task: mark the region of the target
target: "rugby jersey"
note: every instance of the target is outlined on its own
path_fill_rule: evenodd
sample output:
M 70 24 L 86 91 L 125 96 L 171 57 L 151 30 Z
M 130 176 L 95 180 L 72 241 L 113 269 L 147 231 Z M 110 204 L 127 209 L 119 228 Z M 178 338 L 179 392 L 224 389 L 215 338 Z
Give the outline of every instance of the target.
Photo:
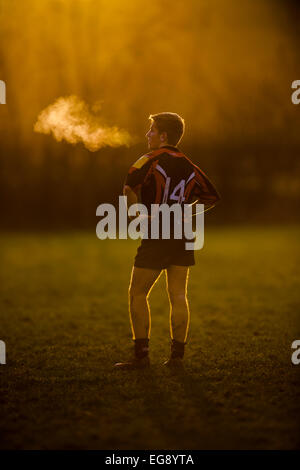
M 152 151 L 140 157 L 130 168 L 125 181 L 125 185 L 127 185 L 138 195 L 140 191 L 141 201 L 148 209 L 151 209 L 151 204 L 160 204 L 164 203 L 171 205 L 175 203 L 184 204 L 188 204 L 196 200 L 205 205 L 205 211 L 211 208 L 220 200 L 220 196 L 216 188 L 203 171 L 197 166 L 176 147 L 171 145 L 167 145 L 158 149 Z

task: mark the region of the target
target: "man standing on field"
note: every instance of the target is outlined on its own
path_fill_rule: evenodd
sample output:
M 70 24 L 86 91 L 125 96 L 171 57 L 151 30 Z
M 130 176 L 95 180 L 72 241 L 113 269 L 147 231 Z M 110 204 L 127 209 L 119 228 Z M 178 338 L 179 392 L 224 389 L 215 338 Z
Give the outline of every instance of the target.
M 132 270 L 129 291 L 129 310 L 135 353 L 133 358 L 125 362 L 116 363 L 114 368 L 123 369 L 138 369 L 151 366 L 148 355 L 151 324 L 150 310 L 148 300 L 151 289 L 164 269 L 166 273 L 166 283 L 170 304 L 170 320 L 171 350 L 170 359 L 163 364 L 170 367 L 181 367 L 189 327 L 190 315 L 187 296 L 187 290 L 189 267 L 195 264 L 194 250 L 186 250 L 184 237 L 180 239 L 162 239 L 161 234 L 158 239 L 151 239 L 148 231 L 149 238 L 143 238 L 137 252 Z M 204 173 L 185 156 L 177 147 L 184 133 L 185 124 L 183 119 L 176 113 L 165 112 L 149 116 L 151 122 L 150 129 L 146 135 L 150 152 L 139 158 L 129 170 L 124 187 L 123 192 L 127 199 L 128 207 L 137 202 L 143 203 L 151 214 L 151 204 L 191 204 L 197 202 L 204 204 L 205 211 L 211 208 L 219 201 L 220 197 L 216 189 Z

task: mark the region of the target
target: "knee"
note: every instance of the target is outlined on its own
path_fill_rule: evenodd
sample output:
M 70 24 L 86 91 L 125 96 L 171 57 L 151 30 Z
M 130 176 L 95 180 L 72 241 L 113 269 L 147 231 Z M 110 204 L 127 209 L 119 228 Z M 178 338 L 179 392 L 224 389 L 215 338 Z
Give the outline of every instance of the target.
M 187 298 L 186 297 L 186 292 L 183 290 L 168 290 L 168 293 L 171 304 L 178 303 L 186 302 Z
M 147 292 L 146 290 L 141 288 L 138 286 L 134 285 L 130 285 L 129 287 L 129 291 L 128 291 L 130 302 L 132 303 L 135 298 L 146 298 L 147 296 Z

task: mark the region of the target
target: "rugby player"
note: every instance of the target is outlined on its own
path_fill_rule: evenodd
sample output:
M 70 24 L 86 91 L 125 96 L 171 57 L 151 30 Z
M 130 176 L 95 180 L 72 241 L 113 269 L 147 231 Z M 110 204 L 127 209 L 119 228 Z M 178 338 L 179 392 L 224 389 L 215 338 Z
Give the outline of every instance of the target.
M 166 274 L 166 284 L 170 305 L 170 325 L 171 347 L 170 357 L 164 364 L 169 367 L 182 367 L 182 361 L 189 328 L 190 316 L 187 294 L 189 267 L 195 264 L 194 250 L 185 250 L 185 241 L 184 236 L 180 239 L 171 238 L 167 239 L 152 239 L 148 234 L 149 238 L 143 238 L 135 256 L 134 265 L 132 269 L 129 290 L 129 313 L 134 344 L 134 357 L 128 361 L 116 363 L 114 367 L 118 369 L 137 369 L 150 367 L 149 352 L 149 344 L 151 325 L 150 309 L 148 301 L 148 297 L 153 286 L 164 269 Z M 127 198 L 128 207 L 135 203 L 140 202 L 146 205 L 150 214 L 151 204 L 191 204 L 196 201 L 204 205 L 204 211 L 213 208 L 220 199 L 218 191 L 202 170 L 178 149 L 178 145 L 184 133 L 185 125 L 183 118 L 176 113 L 165 112 L 157 114 L 150 115 L 150 128 L 147 134 L 149 152 L 137 160 L 130 168 L 124 184 L 123 193 Z

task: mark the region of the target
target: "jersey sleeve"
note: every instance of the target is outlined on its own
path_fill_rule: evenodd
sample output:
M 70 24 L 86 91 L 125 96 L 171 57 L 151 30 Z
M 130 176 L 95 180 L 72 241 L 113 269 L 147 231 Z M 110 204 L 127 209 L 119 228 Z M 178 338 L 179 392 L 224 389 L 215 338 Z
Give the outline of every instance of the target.
M 216 188 L 203 171 L 197 166 L 193 164 L 195 174 L 194 179 L 195 183 L 193 186 L 192 195 L 193 199 L 197 199 L 199 203 L 201 203 L 210 207 L 215 205 L 221 200 L 220 195 Z
M 138 159 L 130 168 L 126 177 L 124 184 L 128 186 L 137 194 L 139 190 L 142 185 L 146 175 L 151 165 L 151 160 L 148 155 L 144 155 Z

